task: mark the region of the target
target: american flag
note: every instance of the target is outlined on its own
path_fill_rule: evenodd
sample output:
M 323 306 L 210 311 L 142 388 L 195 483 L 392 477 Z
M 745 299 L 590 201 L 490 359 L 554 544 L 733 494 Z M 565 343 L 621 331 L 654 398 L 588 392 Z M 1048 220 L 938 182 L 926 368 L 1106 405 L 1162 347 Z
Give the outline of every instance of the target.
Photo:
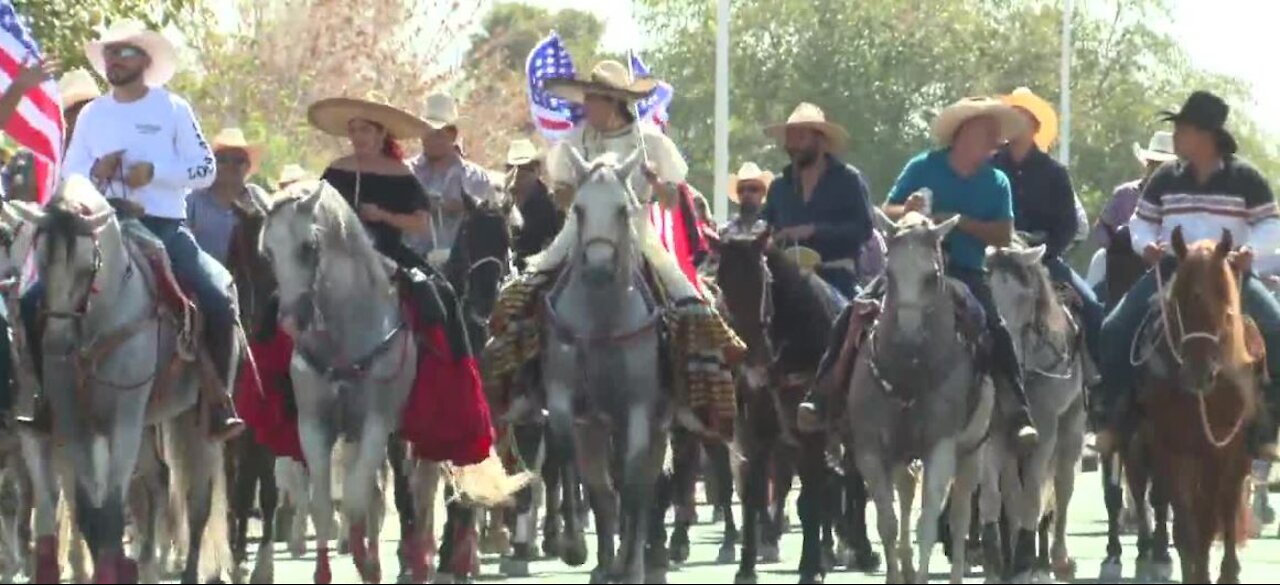
M 60 96 L 56 81 L 48 80 L 26 94 L 3 129 L 20 144 L 33 152 L 38 200 L 43 204 L 51 191 L 57 168 L 61 161 L 64 126 Z M 36 42 L 9 0 L 0 0 L 0 92 L 8 88 L 24 63 L 41 59 L 42 55 Z
M 668 82 L 660 82 L 654 92 L 636 104 L 638 119 L 651 121 L 660 128 L 665 129 L 669 120 L 669 108 L 674 96 L 674 89 Z M 647 78 L 651 76 L 650 71 L 637 54 L 633 52 L 630 56 L 630 65 L 633 76 L 637 78 Z
M 560 140 L 581 120 L 583 115 L 580 107 L 554 95 L 544 88 L 544 83 L 547 79 L 575 77 L 575 69 L 570 55 L 556 32 L 552 31 L 548 37 L 537 44 L 528 56 L 526 67 L 530 105 L 533 121 L 538 130 L 550 141 Z

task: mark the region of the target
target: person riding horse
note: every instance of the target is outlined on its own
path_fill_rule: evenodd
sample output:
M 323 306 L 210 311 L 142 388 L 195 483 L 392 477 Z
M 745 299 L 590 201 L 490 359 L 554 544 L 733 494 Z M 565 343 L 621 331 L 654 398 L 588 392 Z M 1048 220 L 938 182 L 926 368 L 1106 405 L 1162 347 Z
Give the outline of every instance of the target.
M 1057 137 L 1058 119 L 1051 104 L 1024 87 L 1001 98 L 1004 103 L 1016 109 L 1028 122 L 993 158 L 993 164 L 1008 176 L 1013 194 L 1016 230 L 1043 238 L 1046 250 L 1042 260 L 1054 282 L 1072 288 L 1079 299 L 1087 349 L 1095 364 L 1099 360 L 1097 341 L 1104 310 L 1090 286 L 1063 258 L 1079 231 L 1075 205 L 1076 198 L 1066 167 L 1045 153 Z
M 1028 448 L 1038 442 L 1038 434 L 1030 418 L 1021 369 L 1010 333 L 995 305 L 984 269 L 985 247 L 1007 245 L 1013 237 L 1013 200 L 1008 178 L 991 164 L 990 155 L 1002 142 L 1018 134 L 1027 121 L 1013 108 L 992 98 L 965 98 L 945 108 L 933 123 L 932 135 L 939 148 L 916 155 L 904 168 L 882 209 L 895 222 L 909 212 L 930 213 L 940 222 L 959 214 L 959 225 L 943 240 L 947 276 L 964 284 L 982 306 L 992 344 L 993 372 L 1015 405 L 1012 426 L 1018 446 Z M 801 425 L 811 428 L 843 411 L 843 389 L 848 380 L 846 365 L 836 364 L 845 341 L 856 303 L 851 303 L 839 319 L 819 371 L 819 382 L 814 385 L 800 412 Z M 869 287 L 868 296 L 878 296 L 876 289 L 883 288 L 883 278 Z M 933 193 L 932 202 L 920 192 L 927 189 Z M 828 383 L 821 380 L 833 371 L 837 372 Z
M 1253 429 L 1258 458 L 1275 459 L 1276 430 L 1270 413 L 1274 411 L 1280 388 L 1280 303 L 1252 271 L 1255 252 L 1269 257 L 1280 244 L 1280 218 L 1272 189 L 1257 168 L 1237 155 L 1238 143 L 1225 126 L 1230 107 L 1219 97 L 1206 91 L 1195 91 L 1178 112 L 1163 111 L 1162 120 L 1174 122 L 1173 147 L 1180 160 L 1167 162 L 1148 179 L 1129 226 L 1134 248 L 1153 267 L 1127 293 L 1103 323 L 1101 340 L 1103 379 L 1098 398 L 1103 420 L 1095 444 L 1105 454 L 1115 449 L 1118 431 L 1130 420 L 1136 371 L 1131 359 L 1131 345 L 1148 312 L 1151 298 L 1160 291 L 1155 270 L 1168 279 L 1177 263 L 1169 254 L 1168 244 L 1174 229 L 1181 227 L 1188 242 L 1220 238 L 1224 229 L 1244 245 L 1232 254 L 1232 263 L 1243 273 L 1241 294 L 1244 309 L 1255 321 L 1267 347 L 1267 370 L 1270 380 L 1265 389 L 1267 407 Z
M 1134 154 L 1142 165 L 1143 171 L 1142 177 L 1117 186 L 1099 216 L 1090 236 L 1090 242 L 1100 247 L 1092 259 L 1086 278 L 1094 287 L 1099 300 L 1107 301 L 1108 294 L 1105 288 L 1105 261 L 1106 249 L 1111 245 L 1111 235 L 1123 227 L 1127 227 L 1143 190 L 1152 175 L 1164 163 L 1178 159 L 1174 151 L 1173 134 L 1168 131 L 1157 131 L 1152 136 L 1146 149 L 1136 142 L 1132 145 Z M 1126 291 L 1117 291 L 1117 297 Z
M 751 235 L 764 228 L 761 215 L 768 190 L 774 179 L 774 173 L 762 170 L 755 162 L 744 162 L 736 174 L 730 174 L 727 198 L 738 206 L 738 212 L 720 228 L 721 237 L 728 237 L 738 235 Z
M 226 128 L 212 140 L 212 148 L 218 169 L 214 183 L 208 188 L 193 190 L 187 200 L 187 222 L 200 247 L 227 267 L 231 239 L 239 218 L 233 207 L 239 203 L 254 208 L 266 208 L 268 195 L 261 187 L 247 182 L 248 177 L 256 173 L 260 165 L 262 151 L 258 145 L 248 143 L 240 128 Z
M 200 248 L 185 221 L 187 191 L 208 187 L 215 179 L 214 157 L 188 102 L 164 88 L 177 69 L 176 49 L 164 36 L 133 20 L 117 25 L 86 46 L 86 56 L 99 74 L 105 76 L 113 88 L 111 94 L 97 98 L 83 107 L 65 157 L 62 177 L 89 176 L 109 199 L 123 200 L 123 206 L 139 208 L 142 214 L 138 221 L 124 221 L 122 226 L 153 248 L 162 247 L 167 254 L 174 275 L 183 288 L 193 293 L 205 318 L 205 344 L 225 394 L 209 397 L 212 420 L 209 433 L 212 440 L 226 440 L 239 434 L 245 425 L 235 414 L 231 396 L 235 343 L 236 318 L 233 298 L 216 283 L 231 281 L 224 268 Z M 23 298 L 23 315 L 34 356 L 39 365 L 39 308 L 45 289 L 39 282 Z M 24 417 L 19 421 L 47 432 L 47 404 L 41 403 L 34 417 Z
M 555 206 L 543 176 L 542 155 L 532 142 L 526 139 L 519 139 L 511 142 L 508 150 L 506 163 L 507 169 L 506 190 L 512 198 L 522 218 L 522 223 L 513 243 L 516 267 L 523 272 L 528 258 L 544 250 L 560 231 L 564 221 L 564 213 Z
M 774 232 L 774 237 L 814 249 L 824 262 L 817 267 L 817 274 L 847 298 L 852 298 L 857 292 L 856 259 L 864 244 L 871 238 L 873 230 L 867 183 L 859 171 L 836 156 L 848 140 L 848 132 L 840 125 L 827 121 L 821 108 L 808 103 L 800 103 L 785 123 L 769 126 L 764 130 L 767 135 L 783 142 L 792 162 L 769 187 L 768 196 L 761 214 L 763 219 Z

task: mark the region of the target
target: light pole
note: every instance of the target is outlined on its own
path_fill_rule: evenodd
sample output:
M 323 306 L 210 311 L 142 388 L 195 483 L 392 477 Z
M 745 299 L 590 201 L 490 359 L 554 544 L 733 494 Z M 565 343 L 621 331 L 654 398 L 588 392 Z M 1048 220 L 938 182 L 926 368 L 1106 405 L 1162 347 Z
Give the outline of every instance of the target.
M 1070 160 L 1071 128 L 1071 91 L 1072 33 L 1072 24 L 1074 0 L 1063 0 L 1062 43 L 1061 51 L 1060 90 L 1060 101 L 1061 121 L 1059 159 L 1063 165 L 1069 166 Z
M 729 133 L 729 44 L 730 0 L 718 0 L 717 19 L 714 125 L 714 214 L 719 223 L 726 221 L 728 216 L 728 200 L 727 195 L 729 159 L 728 137 Z

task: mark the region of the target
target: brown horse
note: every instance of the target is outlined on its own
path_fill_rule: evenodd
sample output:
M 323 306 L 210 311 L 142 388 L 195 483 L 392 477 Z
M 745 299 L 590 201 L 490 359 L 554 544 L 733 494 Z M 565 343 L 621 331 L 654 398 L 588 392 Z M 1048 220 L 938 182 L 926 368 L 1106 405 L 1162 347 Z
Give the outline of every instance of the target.
M 1172 359 L 1167 376 L 1147 375 L 1143 408 L 1149 420 L 1157 481 L 1167 488 L 1174 507 L 1174 531 L 1185 583 L 1209 583 L 1209 552 L 1216 537 L 1223 538 L 1225 552 L 1220 571 L 1220 583 L 1238 583 L 1241 569 L 1236 548 L 1243 536 L 1242 515 L 1248 512 L 1242 495 L 1251 464 L 1245 433 L 1258 407 L 1258 383 L 1255 360 L 1247 348 L 1237 276 L 1227 259 L 1233 245 L 1230 232 L 1225 232 L 1220 242 L 1203 241 L 1187 246 L 1179 227 L 1173 233 L 1172 242 L 1179 264 L 1165 297 L 1165 283 L 1161 282 L 1160 311 L 1164 332 L 1160 350 Z

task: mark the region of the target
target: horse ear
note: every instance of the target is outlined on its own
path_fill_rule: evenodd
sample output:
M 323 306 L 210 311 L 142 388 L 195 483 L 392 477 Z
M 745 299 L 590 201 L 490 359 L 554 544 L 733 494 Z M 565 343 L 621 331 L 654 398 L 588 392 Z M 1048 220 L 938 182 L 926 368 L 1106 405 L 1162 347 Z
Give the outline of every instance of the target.
M 47 214 L 38 206 L 22 201 L 4 201 L 2 214 L 6 221 L 13 220 L 27 222 L 42 228 L 47 222 Z
M 954 215 L 949 219 L 940 224 L 930 229 L 933 234 L 938 241 L 943 240 L 958 224 L 960 217 L 959 215 Z
M 1225 258 L 1230 252 L 1234 250 L 1233 234 L 1227 229 L 1223 227 L 1223 234 L 1221 239 L 1215 249 L 1215 254 L 1220 258 Z
M 589 172 L 589 164 L 575 146 L 568 145 L 566 142 L 563 148 L 567 151 L 566 155 L 571 166 L 571 169 L 574 175 L 574 183 L 580 183 L 585 179 Z
M 1019 257 L 1024 265 L 1032 266 L 1041 262 L 1046 252 L 1046 245 L 1037 245 L 1037 246 L 1024 250 L 1019 253 Z
M 1176 255 L 1180 260 L 1186 257 L 1188 252 L 1186 242 L 1184 238 L 1181 226 L 1178 226 L 1173 229 L 1171 240 L 1174 251 Z

